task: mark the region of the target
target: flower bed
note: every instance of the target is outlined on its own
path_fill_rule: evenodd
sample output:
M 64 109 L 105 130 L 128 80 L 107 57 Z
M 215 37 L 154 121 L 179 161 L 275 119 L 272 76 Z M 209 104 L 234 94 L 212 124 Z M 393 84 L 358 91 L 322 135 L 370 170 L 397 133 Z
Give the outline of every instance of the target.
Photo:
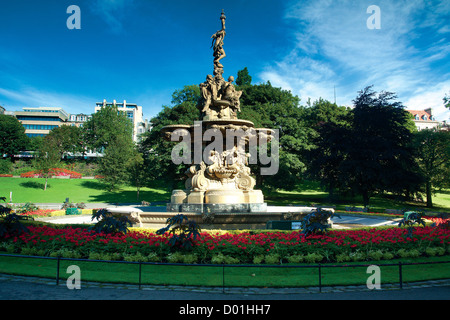
M 50 176 L 63 177 L 67 176 L 73 179 L 80 179 L 83 175 L 77 172 L 65 169 L 59 168 L 53 168 L 49 170 L 49 174 Z M 25 178 L 38 178 L 42 177 L 42 171 L 41 171 L 35 170 L 37 171 L 32 171 L 26 172 L 21 174 L 20 177 Z
M 66 215 L 66 210 L 44 209 L 37 209 L 39 210 L 30 211 L 23 213 L 19 215 L 34 217 L 49 217 L 62 216 Z M 93 209 L 77 209 L 80 210 L 82 215 L 92 215 Z
M 450 231 L 445 228 L 427 226 L 415 228 L 411 238 L 407 238 L 407 230 L 403 228 L 363 229 L 359 230 L 333 230 L 323 235 L 313 235 L 305 238 L 298 232 L 267 232 L 253 233 L 247 232 L 235 233 L 211 233 L 203 232 L 194 242 L 194 246 L 191 251 L 176 250 L 169 246 L 169 235 L 158 235 L 153 232 L 137 229 L 133 229 L 126 234 L 107 235 L 82 228 L 57 228 L 46 226 L 29 226 L 30 232 L 19 236 L 9 236 L 0 246 L 0 250 L 17 253 L 50 256 L 62 256 L 68 258 L 83 258 L 113 260 L 197 263 L 256 263 L 276 264 L 281 263 L 305 263 L 362 261 L 437 255 L 450 254 Z
M 24 213 L 19 214 L 23 216 L 36 217 L 50 217 L 55 210 L 51 209 L 37 209 L 37 210 L 25 212 L 26 213 Z

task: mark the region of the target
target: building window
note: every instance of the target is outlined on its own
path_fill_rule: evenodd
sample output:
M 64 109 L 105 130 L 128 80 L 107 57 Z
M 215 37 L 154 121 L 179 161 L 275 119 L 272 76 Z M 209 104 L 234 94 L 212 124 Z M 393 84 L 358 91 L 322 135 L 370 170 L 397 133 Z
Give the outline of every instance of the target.
M 43 117 L 25 116 L 20 116 L 20 115 L 16 117 L 18 120 L 27 121 L 54 121 L 61 122 L 63 121 L 59 118 L 53 117 Z
M 426 120 L 424 121 L 428 120 L 427 116 L 425 114 L 423 117 L 423 120 Z
M 419 116 L 417 115 L 415 115 L 415 120 L 420 120 Z
M 51 130 L 58 127 L 57 125 L 40 125 L 26 124 L 24 125 L 25 129 L 34 130 Z
M 29 134 L 31 133 L 26 133 L 27 136 L 31 138 L 36 137 L 43 137 L 47 135 L 45 134 L 34 134 L 36 133 Z

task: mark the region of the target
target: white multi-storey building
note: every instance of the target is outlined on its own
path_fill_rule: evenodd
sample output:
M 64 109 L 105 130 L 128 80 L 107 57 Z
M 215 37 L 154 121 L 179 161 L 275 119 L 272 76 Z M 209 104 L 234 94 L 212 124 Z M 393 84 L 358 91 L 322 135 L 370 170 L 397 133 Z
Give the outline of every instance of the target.
M 27 107 L 20 111 L 15 111 L 14 115 L 22 124 L 25 128 L 25 133 L 30 137 L 42 136 L 46 136 L 53 128 L 56 128 L 62 125 L 66 125 L 70 115 L 66 111 L 59 107 Z
M 117 102 L 114 99 L 112 103 L 108 102 L 104 98 L 103 102 L 96 102 L 95 112 L 99 111 L 102 107 L 109 106 L 116 106 L 118 109 L 118 111 L 124 112 L 128 118 L 132 121 L 133 125 L 133 141 L 138 142 L 141 134 L 145 132 L 145 123 L 143 117 L 143 113 L 142 106 L 138 106 L 137 104 L 127 103 L 125 99 L 122 103 Z

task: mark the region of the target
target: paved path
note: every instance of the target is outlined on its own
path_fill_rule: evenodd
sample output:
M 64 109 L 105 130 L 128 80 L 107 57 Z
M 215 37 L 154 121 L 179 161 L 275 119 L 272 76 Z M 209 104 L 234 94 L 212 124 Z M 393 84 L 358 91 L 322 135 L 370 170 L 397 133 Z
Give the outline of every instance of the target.
M 391 219 L 384 217 L 374 217 L 350 214 L 340 214 L 341 218 L 335 217 L 331 220 L 335 228 L 348 228 L 348 225 L 361 226 L 359 225 L 369 226 L 396 225 L 399 219 Z M 93 223 L 90 215 L 81 215 L 79 216 L 73 216 L 67 217 L 67 216 L 44 218 L 40 219 L 40 220 L 58 224 L 70 224 L 72 223 L 76 224 Z M 132 207 L 137 210 L 149 212 L 152 211 L 165 211 L 165 207 L 161 206 L 143 207 L 136 204 L 126 204 L 118 206 L 102 203 L 91 203 L 87 204 L 87 208 L 107 208 L 105 207 L 114 208 L 119 207 L 121 208 Z M 52 208 L 61 204 L 39 204 L 39 207 L 46 208 Z M 284 208 L 293 210 L 297 207 L 283 207 Z M 278 208 L 283 208 L 281 207 L 275 207 Z
M 397 225 L 399 219 L 391 219 L 383 217 L 374 217 L 358 215 L 346 214 L 340 214 L 341 218 L 335 217 L 331 219 L 334 225 L 349 225 L 349 224 L 369 226 L 373 227 L 387 225 Z
M 343 225 L 347 226 L 352 224 L 357 225 L 371 226 L 394 225 L 398 224 L 398 221 L 390 219 L 380 218 L 363 217 L 359 216 L 351 216 L 341 215 L 341 219 L 337 218 L 332 218 L 333 226 L 336 228 L 346 228 L 340 226 Z M 76 224 L 95 223 L 96 221 L 93 222 L 91 219 L 91 215 L 81 215 L 77 216 L 65 217 L 67 216 L 59 217 L 52 217 L 41 220 L 57 224 Z
M 81 289 L 69 289 L 63 280 L 57 286 L 54 279 L 47 279 L 6 275 L 0 274 L 0 300 L 131 300 L 296 300 L 300 299 L 317 300 L 376 300 L 380 299 L 399 300 L 411 299 L 432 300 L 450 300 L 450 280 L 439 280 L 406 284 L 400 289 L 398 284 L 381 284 L 381 290 L 370 290 L 365 286 L 346 286 L 322 287 L 322 293 L 317 287 L 305 288 L 233 288 L 207 287 L 159 286 L 144 286 L 139 290 L 138 285 L 132 285 L 88 283 L 81 283 Z

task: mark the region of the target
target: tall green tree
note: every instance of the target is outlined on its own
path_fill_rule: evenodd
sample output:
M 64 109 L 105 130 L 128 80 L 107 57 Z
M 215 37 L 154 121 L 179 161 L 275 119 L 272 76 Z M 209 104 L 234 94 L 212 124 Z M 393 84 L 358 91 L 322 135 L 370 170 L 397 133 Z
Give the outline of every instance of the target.
M 84 138 L 88 148 L 99 151 L 101 151 L 108 147 L 109 144 L 116 140 L 117 136 L 123 136 L 130 137 L 132 140 L 133 127 L 132 123 L 123 112 L 120 112 L 116 106 L 105 106 L 95 113 L 92 116 L 85 124 L 83 127 Z
M 339 188 L 343 192 L 348 191 L 361 195 L 363 199 L 363 205 L 368 206 L 371 197 L 375 194 L 387 191 L 399 194 L 406 194 L 410 195 L 420 190 L 421 176 L 418 171 L 411 143 L 412 139 L 411 120 L 401 103 L 396 101 L 395 94 L 387 92 L 375 93 L 371 87 L 365 87 L 358 95 L 354 101 L 354 107 L 351 111 L 350 117 L 342 123 L 328 123 L 319 130 L 320 137 L 315 141 L 317 147 L 315 151 L 313 166 L 317 176 L 331 189 Z M 325 155 L 320 157 L 321 152 Z
M 420 170 L 425 179 L 426 200 L 427 206 L 429 208 L 433 207 L 432 197 L 433 191 L 439 188 L 450 186 L 450 132 L 444 131 L 423 130 L 414 134 L 413 144 L 416 152 L 416 158 L 419 164 Z
M 322 98 L 320 98 L 313 102 L 311 106 L 305 109 L 305 115 L 307 124 L 313 128 L 318 128 L 322 125 L 326 123 L 332 123 L 338 125 L 346 125 L 350 122 L 348 116 L 351 110 L 347 107 L 339 106 L 336 104 Z
M 311 104 L 310 100 L 306 109 L 305 119 L 307 124 L 315 132 L 311 136 L 311 142 L 314 146 L 307 152 L 308 166 L 307 175 L 314 180 L 319 180 L 329 193 L 332 199 L 340 184 L 339 165 L 345 158 L 345 154 L 342 149 L 342 145 L 348 142 L 347 132 L 351 125 L 352 116 L 349 108 L 341 106 L 324 99 L 320 98 Z
M 132 139 L 133 127 L 132 123 L 123 112 L 119 112 L 117 106 L 104 106 L 90 118 L 83 127 L 84 137 L 87 147 L 99 151 L 103 153 L 98 168 L 98 173 L 104 177 L 108 190 L 112 190 L 117 189 L 119 185 L 127 181 L 128 177 L 126 164 L 129 159 L 133 149 L 134 143 Z
M 347 187 L 362 195 L 364 205 L 368 206 L 370 197 L 376 192 L 390 191 L 398 194 L 403 193 L 410 194 L 418 191 L 421 181 L 413 155 L 413 151 L 411 147 L 412 134 L 410 125 L 411 119 L 401 103 L 397 101 L 395 93 L 385 92 L 376 93 L 370 86 L 362 90 L 354 101 L 353 120 L 349 141 L 345 146 L 347 157 L 340 168 L 349 175 Z
M 103 176 L 108 190 L 112 191 L 118 188 L 118 186 L 128 181 L 130 175 L 128 166 L 128 162 L 133 151 L 133 145 L 130 137 L 122 135 L 117 135 L 110 140 L 106 148 L 105 148 L 98 167 L 98 173 Z
M 27 148 L 30 151 L 38 151 L 44 140 L 44 137 L 42 136 L 35 136 L 37 137 L 33 137 L 29 138 L 29 144 Z
M 29 144 L 29 139 L 26 135 L 24 126 L 14 117 L 7 115 L 0 114 L 0 155 L 2 156 L 5 154 L 11 157 L 15 154 L 25 150 Z
M 53 136 L 46 136 L 41 144 L 34 162 L 35 168 L 40 171 L 45 180 L 44 190 L 47 190 L 48 180 L 50 176 L 50 169 L 58 167 L 61 160 L 61 149 L 59 148 L 57 139 Z
M 52 129 L 48 135 L 54 137 L 57 145 L 61 152 L 62 153 L 69 152 L 74 154 L 78 152 L 84 152 L 84 143 L 82 133 L 82 129 L 80 127 L 64 125 L 59 127 Z
M 249 73 L 247 67 L 246 67 L 243 69 L 238 71 L 237 74 L 236 84 L 240 86 L 247 86 L 251 85 L 252 79 L 252 78 Z
M 306 109 L 299 104 L 300 100 L 298 96 L 294 96 L 290 91 L 272 86 L 270 82 L 255 85 L 240 87 L 243 91 L 241 98 L 241 113 L 238 118 L 249 120 L 255 123 L 255 127 L 277 129 L 279 133 L 279 169 L 278 173 L 272 176 L 263 176 L 259 174 L 259 165 L 251 165 L 252 173 L 256 176 L 257 184 L 273 188 L 294 189 L 306 171 L 306 161 L 305 157 L 306 151 L 312 147 L 311 136 L 315 133 L 307 124 L 305 120 Z
M 137 196 L 137 201 L 140 201 L 140 188 L 144 185 L 146 177 L 146 172 L 144 164 L 144 159 L 142 154 L 135 148 L 134 148 L 126 164 L 128 175 L 129 182 L 136 188 Z

